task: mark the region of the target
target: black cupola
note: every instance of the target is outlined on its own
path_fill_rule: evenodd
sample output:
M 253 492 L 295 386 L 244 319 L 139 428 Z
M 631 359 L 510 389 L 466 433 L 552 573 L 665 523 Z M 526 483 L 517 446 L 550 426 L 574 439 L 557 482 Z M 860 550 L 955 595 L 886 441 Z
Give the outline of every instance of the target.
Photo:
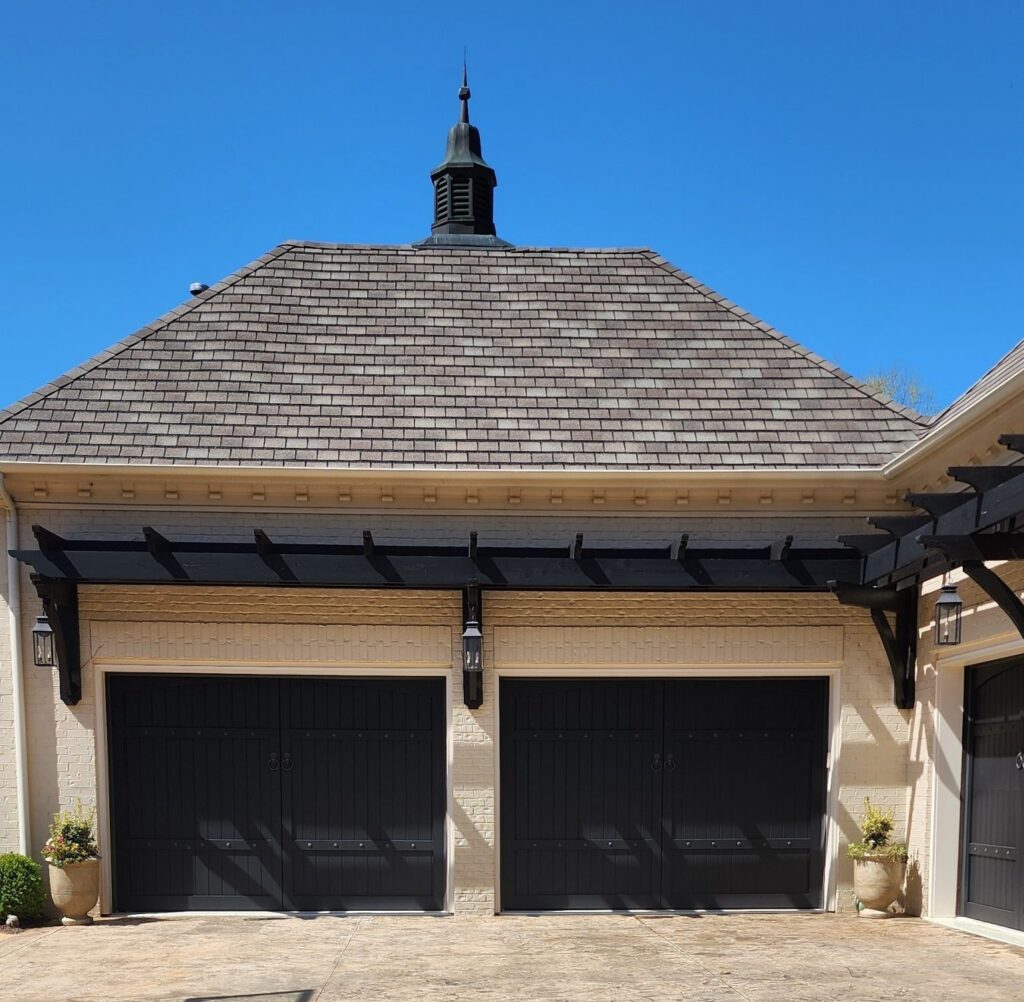
M 431 236 L 425 244 L 506 245 L 496 238 L 493 208 L 493 191 L 497 183 L 495 172 L 483 159 L 479 129 L 470 124 L 468 103 L 471 95 L 464 66 L 463 84 L 459 91 L 461 106 L 460 121 L 449 130 L 445 159 L 431 173 L 434 190 L 434 219 Z

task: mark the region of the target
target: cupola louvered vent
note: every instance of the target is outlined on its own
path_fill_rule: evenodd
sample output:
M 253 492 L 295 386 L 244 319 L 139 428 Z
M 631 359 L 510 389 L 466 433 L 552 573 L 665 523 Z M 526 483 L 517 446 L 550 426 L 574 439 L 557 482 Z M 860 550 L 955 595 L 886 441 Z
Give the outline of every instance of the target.
M 449 217 L 449 202 L 450 180 L 448 176 L 443 176 L 436 181 L 435 190 L 435 221 L 440 222 L 447 221 Z
M 474 183 L 473 188 L 473 211 L 474 217 L 489 219 L 493 217 L 493 189 L 488 185 Z
M 469 177 L 454 177 L 451 183 L 452 194 L 451 199 L 451 217 L 457 219 L 463 219 L 471 217 L 471 181 Z

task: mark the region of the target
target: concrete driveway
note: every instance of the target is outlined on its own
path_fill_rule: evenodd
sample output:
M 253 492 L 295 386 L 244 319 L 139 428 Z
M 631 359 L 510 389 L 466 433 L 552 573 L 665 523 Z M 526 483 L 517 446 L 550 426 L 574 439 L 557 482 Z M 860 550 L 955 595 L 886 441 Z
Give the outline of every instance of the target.
M 338 1000 L 570 1000 L 582 1002 L 653 1000 L 792 1002 L 851 999 L 1018 1001 L 1024 996 L 1024 951 L 910 919 L 868 922 L 850 916 L 804 915 L 623 916 L 509 916 L 485 920 L 424 917 L 236 917 L 161 919 L 108 919 L 86 928 L 49 927 L 0 936 L 0 999 L 39 1002 L 62 1000 L 174 1000 L 178 1002 L 334 1002 Z

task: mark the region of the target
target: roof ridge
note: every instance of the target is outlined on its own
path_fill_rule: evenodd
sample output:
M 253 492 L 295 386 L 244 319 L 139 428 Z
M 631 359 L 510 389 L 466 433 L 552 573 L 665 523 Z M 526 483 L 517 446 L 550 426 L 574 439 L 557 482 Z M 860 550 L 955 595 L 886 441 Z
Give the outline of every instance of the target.
M 654 264 L 679 278 L 692 288 L 764 333 L 772 337 L 856 390 L 884 405 L 889 409 L 926 429 L 930 424 L 928 417 L 907 406 L 898 403 L 885 393 L 871 390 L 865 383 L 759 318 L 746 309 L 727 299 L 716 291 L 676 266 L 654 250 L 644 252 Z
M 481 252 L 522 253 L 623 254 L 648 254 L 653 252 L 649 246 L 576 247 L 559 245 L 555 246 L 529 245 L 489 246 L 431 245 L 423 246 L 417 243 L 397 243 L 391 244 L 318 241 L 297 239 L 288 239 L 280 244 L 307 249 L 370 251 L 403 251 L 420 252 L 424 250 L 436 250 L 477 253 Z
M 88 358 L 77 366 L 0 410 L 0 425 L 35 404 L 87 374 L 100 365 L 117 356 L 166 327 L 173 321 L 188 314 L 243 279 L 253 274 L 272 261 L 278 259 L 294 247 L 294 241 L 285 241 L 270 251 L 233 272 L 219 282 L 163 314 L 155 320 Z

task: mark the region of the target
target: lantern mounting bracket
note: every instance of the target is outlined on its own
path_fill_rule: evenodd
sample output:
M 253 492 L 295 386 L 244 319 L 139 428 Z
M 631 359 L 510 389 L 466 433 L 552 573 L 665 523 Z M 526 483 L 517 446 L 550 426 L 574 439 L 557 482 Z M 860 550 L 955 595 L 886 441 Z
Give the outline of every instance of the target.
M 79 625 L 78 588 L 74 581 L 33 574 L 31 579 L 41 600 L 44 614 L 53 632 L 54 649 L 58 670 L 60 698 L 66 705 L 76 705 L 82 697 Z
M 918 590 L 916 586 L 898 590 L 894 587 L 873 587 L 847 582 L 829 582 L 830 588 L 842 604 L 868 609 L 873 623 L 889 663 L 894 683 L 894 702 L 899 709 L 913 709 L 915 701 L 918 603 Z M 893 623 L 890 622 L 887 612 L 893 613 Z
M 1014 590 L 992 570 L 979 561 L 967 561 L 962 564 L 963 570 L 1000 608 L 1006 614 L 1022 637 L 1024 637 L 1024 605 Z

